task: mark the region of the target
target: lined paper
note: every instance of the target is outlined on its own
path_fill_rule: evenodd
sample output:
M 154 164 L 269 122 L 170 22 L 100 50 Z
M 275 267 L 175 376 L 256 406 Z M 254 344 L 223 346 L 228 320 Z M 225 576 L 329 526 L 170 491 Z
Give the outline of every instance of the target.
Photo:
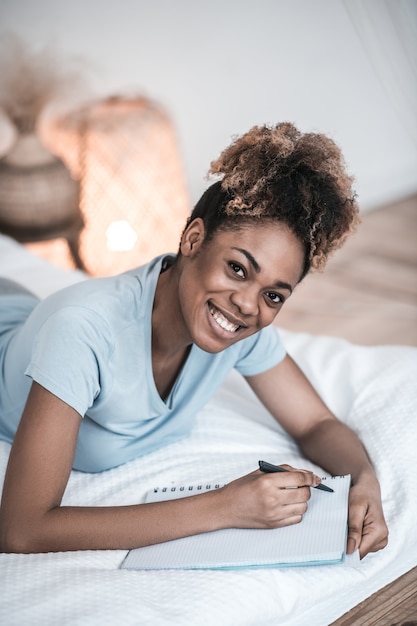
M 325 484 L 329 484 L 335 493 L 329 493 L 312 489 L 307 511 L 301 523 L 277 529 L 228 529 L 201 534 L 131 550 L 122 564 L 122 568 L 147 570 L 170 569 L 226 569 L 244 567 L 279 567 L 335 563 L 343 561 L 345 553 L 347 530 L 348 496 L 350 484 L 350 475 L 322 479 Z M 218 485 L 188 485 L 154 490 L 148 494 L 147 502 L 166 500 L 181 497 L 187 497 L 220 486 Z

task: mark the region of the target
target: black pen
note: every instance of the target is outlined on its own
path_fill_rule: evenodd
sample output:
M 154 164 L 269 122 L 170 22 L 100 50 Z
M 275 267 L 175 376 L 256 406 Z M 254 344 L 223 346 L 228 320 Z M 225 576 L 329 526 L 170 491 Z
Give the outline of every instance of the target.
M 280 466 L 274 465 L 264 461 L 260 460 L 259 463 L 259 468 L 262 472 L 266 473 L 281 472 L 290 472 Z M 319 489 L 323 491 L 330 492 L 334 492 L 334 490 L 324 484 L 321 483 L 313 488 Z

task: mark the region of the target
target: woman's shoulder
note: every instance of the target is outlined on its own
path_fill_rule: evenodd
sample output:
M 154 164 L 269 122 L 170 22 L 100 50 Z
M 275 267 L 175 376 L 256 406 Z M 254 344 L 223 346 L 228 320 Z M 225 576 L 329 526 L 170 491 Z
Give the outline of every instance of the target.
M 250 337 L 240 342 L 239 351 L 239 358 L 235 366 L 238 371 L 243 375 L 254 375 L 272 367 L 277 364 L 285 357 L 286 351 L 280 337 L 279 331 L 277 327 L 271 324 Z
M 74 321 L 79 328 L 84 324 L 99 327 L 103 330 L 108 329 L 121 329 L 144 318 L 152 306 L 155 285 L 159 274 L 159 269 L 154 262 L 115 276 L 91 278 L 67 287 L 52 294 L 40 302 L 33 314 L 35 327 L 54 321 L 60 325 Z

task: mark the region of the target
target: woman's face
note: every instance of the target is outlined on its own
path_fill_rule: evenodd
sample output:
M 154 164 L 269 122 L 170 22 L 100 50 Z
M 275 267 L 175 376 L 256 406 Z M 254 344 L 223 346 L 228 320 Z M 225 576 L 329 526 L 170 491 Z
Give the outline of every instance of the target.
M 181 313 L 191 341 L 207 352 L 216 353 L 271 324 L 300 279 L 304 265 L 304 250 L 302 244 L 286 226 L 272 222 L 261 225 L 244 225 L 238 230 L 219 231 L 209 242 L 204 243 L 204 223 L 199 217 L 191 223 L 184 233 L 181 244 L 181 269 L 179 281 L 179 300 Z

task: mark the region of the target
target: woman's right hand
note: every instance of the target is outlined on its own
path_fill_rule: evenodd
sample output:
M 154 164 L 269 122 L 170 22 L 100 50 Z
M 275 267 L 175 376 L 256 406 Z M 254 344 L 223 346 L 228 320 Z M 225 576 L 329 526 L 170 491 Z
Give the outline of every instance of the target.
M 246 528 L 276 528 L 299 523 L 307 509 L 311 494 L 309 489 L 320 484 L 320 478 L 310 471 L 297 469 L 287 465 L 280 465 L 288 471 L 284 473 L 264 473 L 258 470 L 231 482 L 222 488 L 222 507 L 225 517 L 225 527 Z

